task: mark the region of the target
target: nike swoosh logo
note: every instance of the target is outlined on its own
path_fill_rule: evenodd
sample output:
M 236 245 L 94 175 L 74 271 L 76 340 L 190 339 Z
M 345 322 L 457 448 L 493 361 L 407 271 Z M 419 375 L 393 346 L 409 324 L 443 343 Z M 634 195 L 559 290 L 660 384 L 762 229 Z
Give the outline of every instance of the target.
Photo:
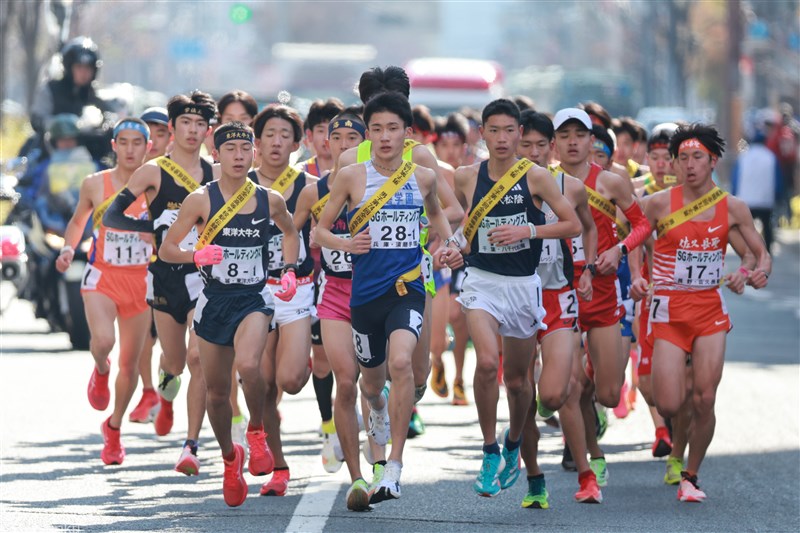
M 261 219 L 255 220 L 257 219 L 251 219 L 252 224 L 255 225 L 256 225 L 266 220 L 266 217 Z
M 726 321 L 724 320 L 722 321 L 715 321 L 715 325 L 722 325 L 726 323 Z
M 709 233 L 712 233 L 716 231 L 722 227 L 722 225 L 718 225 L 720 226 L 713 227 L 709 227 L 708 230 Z

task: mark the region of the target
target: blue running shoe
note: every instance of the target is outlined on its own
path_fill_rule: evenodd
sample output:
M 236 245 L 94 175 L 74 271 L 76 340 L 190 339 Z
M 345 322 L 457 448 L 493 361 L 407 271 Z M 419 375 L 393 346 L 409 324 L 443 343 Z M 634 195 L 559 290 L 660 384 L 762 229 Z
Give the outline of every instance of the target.
M 503 444 L 502 455 L 505 465 L 500 471 L 498 477 L 500 483 L 501 489 L 505 490 L 514 485 L 520 474 L 520 449 L 518 446 L 514 451 L 509 451 L 506 446 L 509 430 L 507 427 L 503 432 L 501 441 Z
M 490 454 L 484 452 L 482 466 L 474 484 L 473 488 L 478 495 L 485 497 L 493 497 L 500 493 L 501 489 L 500 483 L 498 479 L 499 472 L 506 466 L 503 457 L 498 454 Z

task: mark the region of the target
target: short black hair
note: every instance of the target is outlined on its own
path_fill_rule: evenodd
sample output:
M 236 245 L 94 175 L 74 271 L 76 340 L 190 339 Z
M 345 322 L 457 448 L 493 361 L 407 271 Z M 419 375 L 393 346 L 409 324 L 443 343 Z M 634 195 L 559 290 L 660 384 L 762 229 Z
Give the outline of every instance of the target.
M 607 129 L 602 126 L 598 125 L 593 125 L 591 132 L 597 140 L 599 140 L 605 144 L 610 150 L 613 155 L 615 148 L 615 144 L 614 140 L 609 133 Z
M 261 137 L 265 126 L 268 120 L 272 118 L 280 118 L 289 122 L 292 126 L 294 142 L 300 142 L 303 136 L 302 119 L 296 110 L 283 104 L 271 104 L 266 107 L 254 118 L 253 125 L 254 132 L 257 139 Z
M 322 123 L 330 121 L 344 110 L 344 103 L 336 97 L 332 97 L 324 101 L 320 99 L 313 101 L 307 114 L 304 126 L 305 130 L 313 130 L 314 127 Z
M 516 95 L 510 98 L 517 104 L 521 111 L 530 110 L 535 111 L 535 104 L 532 98 L 525 95 Z
M 183 109 L 187 106 L 191 106 L 198 109 L 206 121 L 210 123 L 217 113 L 217 106 L 210 94 L 197 90 L 195 90 L 188 95 L 180 94 L 173 96 L 167 104 L 168 116 L 174 128 L 177 117 L 183 114 Z
M 531 131 L 535 131 L 539 133 L 549 140 L 553 140 L 554 136 L 554 126 L 550 117 L 543 113 L 537 112 L 531 109 L 526 109 L 521 111 L 520 118 L 520 123 L 523 128 L 523 135 L 530 133 Z
M 429 134 L 435 132 L 435 124 L 429 108 L 423 105 L 417 105 L 412 108 L 413 123 L 412 125 L 414 129 L 422 133 Z
M 374 96 L 382 92 L 389 91 L 393 91 L 398 92 L 408 98 L 410 94 L 410 82 L 405 70 L 397 66 L 390 66 L 383 69 L 379 67 L 375 67 L 363 73 L 360 78 L 358 88 L 360 99 L 365 104 Z
M 673 158 L 677 158 L 680 145 L 686 140 L 695 138 L 712 154 L 717 157 L 721 157 L 724 152 L 725 142 L 719 134 L 717 130 L 714 126 L 699 123 L 695 123 L 688 126 L 680 125 L 672 136 L 669 147 L 669 151 Z
M 467 137 L 469 130 L 469 124 L 466 118 L 460 113 L 450 113 L 445 119 L 437 122 L 436 127 L 436 142 L 444 136 L 448 134 L 454 134 L 458 136 L 462 143 L 466 143 Z
M 369 122 L 374 114 L 380 112 L 390 112 L 399 116 L 403 122 L 405 127 L 410 127 L 413 123 L 413 117 L 411 107 L 407 99 L 403 94 L 393 91 L 385 91 L 372 97 L 367 103 L 364 110 L 364 122 L 369 128 Z
M 595 117 L 600 120 L 606 129 L 611 128 L 611 117 L 604 107 L 598 103 L 593 101 L 587 101 L 578 105 L 578 109 L 583 109 L 588 114 Z
M 640 133 L 637 127 L 635 120 L 630 117 L 624 117 L 626 116 L 613 119 L 611 128 L 614 132 L 616 136 L 618 136 L 623 133 L 628 134 L 632 140 L 637 143 L 640 139 Z
M 217 102 L 218 114 L 221 117 L 224 113 L 226 108 L 233 103 L 238 102 L 243 106 L 246 112 L 252 119 L 258 112 L 258 105 L 254 97 L 242 90 L 233 90 L 223 95 Z
M 519 125 L 520 121 L 520 110 L 516 103 L 507 99 L 501 98 L 493 101 L 486 105 L 482 112 L 481 119 L 482 123 L 485 124 L 489 117 L 496 115 L 506 115 L 510 116 L 516 120 Z

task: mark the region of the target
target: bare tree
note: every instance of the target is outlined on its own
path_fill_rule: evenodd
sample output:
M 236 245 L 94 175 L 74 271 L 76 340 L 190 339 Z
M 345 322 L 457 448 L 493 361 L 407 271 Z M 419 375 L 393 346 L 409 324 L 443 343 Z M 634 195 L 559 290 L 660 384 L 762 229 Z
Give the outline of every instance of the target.
M 6 70 L 7 56 L 7 52 L 9 48 L 9 38 L 11 21 L 14 16 L 16 2 L 0 2 L 0 104 L 5 100 L 7 74 Z M 0 106 L 0 125 L 3 121 L 2 105 Z
M 17 20 L 19 25 L 19 31 L 23 54 L 25 59 L 24 64 L 24 72 L 27 109 L 31 108 L 38 80 L 38 75 L 42 62 L 37 50 L 40 39 L 41 21 L 43 0 L 31 0 L 19 4 Z

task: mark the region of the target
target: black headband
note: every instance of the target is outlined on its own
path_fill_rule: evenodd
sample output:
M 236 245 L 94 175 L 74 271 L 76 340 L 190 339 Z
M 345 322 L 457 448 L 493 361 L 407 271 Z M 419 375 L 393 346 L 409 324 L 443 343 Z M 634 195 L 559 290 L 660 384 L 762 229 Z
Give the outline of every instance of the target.
M 177 113 L 176 117 L 185 114 L 192 114 L 199 115 L 205 119 L 209 124 L 215 116 L 213 110 L 206 106 L 189 105 L 185 105 Z
M 214 145 L 217 150 L 226 142 L 233 140 L 246 140 L 252 144 L 254 141 L 253 133 L 248 129 L 233 127 L 221 127 L 216 130 L 214 134 Z

